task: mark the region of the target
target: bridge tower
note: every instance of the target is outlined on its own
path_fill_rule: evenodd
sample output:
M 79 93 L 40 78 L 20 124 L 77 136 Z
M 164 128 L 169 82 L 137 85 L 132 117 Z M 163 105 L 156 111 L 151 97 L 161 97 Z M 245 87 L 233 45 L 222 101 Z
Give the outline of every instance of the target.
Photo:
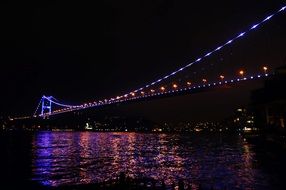
M 51 100 L 52 96 L 49 97 L 43 96 L 41 100 L 41 114 L 43 117 L 45 113 L 46 114 L 50 115 L 52 112 L 52 102 Z
M 36 109 L 33 116 L 36 117 L 38 117 L 39 116 L 44 118 L 49 116 L 53 114 L 52 106 L 54 109 L 55 107 L 55 106 L 68 109 L 77 109 L 81 107 L 81 105 L 76 106 L 74 105 L 69 105 L 61 103 L 56 99 L 52 96 L 44 96 L 46 95 L 42 96 Z M 53 103 L 53 107 L 52 105 Z
M 52 113 L 52 109 L 53 97 L 51 96 L 42 96 L 36 109 L 33 116 L 35 117 L 38 116 L 44 117 L 50 115 Z M 38 111 L 39 109 L 39 113 Z

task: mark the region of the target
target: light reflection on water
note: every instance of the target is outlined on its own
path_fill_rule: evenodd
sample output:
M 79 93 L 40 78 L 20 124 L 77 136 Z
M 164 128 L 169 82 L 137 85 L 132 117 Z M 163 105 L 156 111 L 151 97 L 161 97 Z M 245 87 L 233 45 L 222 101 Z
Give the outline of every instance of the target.
M 255 166 L 256 159 L 255 154 L 249 144 L 245 142 L 238 136 L 206 135 L 200 134 L 193 135 L 169 134 L 117 133 L 74 132 L 41 132 L 36 134 L 33 144 L 33 170 L 34 180 L 37 180 L 46 185 L 55 186 L 69 184 L 80 184 L 100 182 L 117 177 L 122 170 L 132 177 L 150 177 L 160 180 L 165 180 L 166 185 L 181 179 L 193 184 L 204 184 L 213 185 L 218 188 L 227 186 L 230 189 L 267 189 L 267 176 Z

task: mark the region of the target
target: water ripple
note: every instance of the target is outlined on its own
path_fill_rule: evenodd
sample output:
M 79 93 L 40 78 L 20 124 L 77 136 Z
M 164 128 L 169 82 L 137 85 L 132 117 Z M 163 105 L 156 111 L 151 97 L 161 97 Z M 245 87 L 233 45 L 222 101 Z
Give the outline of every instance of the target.
M 233 189 L 268 189 L 267 182 L 267 176 L 255 166 L 256 156 L 251 146 L 242 140 L 239 136 L 205 135 L 152 134 L 132 133 L 104 133 L 82 132 L 41 132 L 36 135 L 33 144 L 33 170 L 34 180 L 38 180 L 45 185 L 55 186 L 69 184 L 84 184 L 104 181 L 118 176 L 122 170 L 132 177 L 151 177 L 158 180 L 164 180 L 167 185 L 179 179 L 182 179 L 189 183 L 199 184 L 200 183 L 211 185 L 217 187 L 227 187 Z

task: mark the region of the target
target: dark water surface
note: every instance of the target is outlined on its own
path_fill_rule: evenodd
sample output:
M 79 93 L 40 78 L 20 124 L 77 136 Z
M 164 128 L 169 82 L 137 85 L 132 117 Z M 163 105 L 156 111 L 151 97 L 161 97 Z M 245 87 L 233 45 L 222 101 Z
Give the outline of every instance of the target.
M 193 184 L 193 188 L 199 184 L 203 184 L 207 186 L 213 186 L 217 189 L 227 187 L 227 189 L 283 189 L 283 179 L 285 179 L 284 171 L 285 165 L 281 159 L 276 155 L 267 151 L 259 149 L 245 141 L 240 135 L 212 134 L 156 134 L 134 133 L 107 133 L 85 132 L 38 132 L 40 133 L 31 134 L 29 138 L 20 138 L 6 142 L 1 141 L 1 145 L 4 149 L 5 157 L 8 160 L 4 167 L 10 174 L 12 178 L 28 178 L 33 181 L 36 181 L 44 185 L 51 186 L 94 183 L 111 179 L 117 177 L 121 171 L 134 178 L 151 177 L 160 180 L 164 180 L 167 185 L 182 178 L 185 182 Z M 14 146 L 15 142 L 18 142 L 18 146 Z

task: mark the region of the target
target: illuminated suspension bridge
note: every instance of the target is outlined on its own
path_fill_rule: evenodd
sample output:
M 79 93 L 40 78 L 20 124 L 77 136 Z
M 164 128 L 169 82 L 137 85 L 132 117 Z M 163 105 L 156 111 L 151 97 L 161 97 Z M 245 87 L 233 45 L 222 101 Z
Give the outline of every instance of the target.
M 237 83 L 250 80 L 254 80 L 263 78 L 271 76 L 266 66 L 264 66 L 257 71 L 253 75 L 245 74 L 247 73 L 244 69 L 240 70 L 231 77 L 227 77 L 222 73 L 218 73 L 214 79 L 210 80 L 206 77 L 200 78 L 196 78 L 196 80 L 191 80 L 187 78 L 183 80 L 180 79 L 179 82 L 174 82 L 173 78 L 180 73 L 186 72 L 191 66 L 195 65 L 216 54 L 248 34 L 253 31 L 256 30 L 264 24 L 269 21 L 275 16 L 281 13 L 286 10 L 286 5 L 277 11 L 272 14 L 267 16 L 259 22 L 251 26 L 245 31 L 240 33 L 234 37 L 211 50 L 184 66 L 166 75 L 161 77 L 156 80 L 144 85 L 138 89 L 132 90 L 124 94 L 109 98 L 99 100 L 78 105 L 68 105 L 60 102 L 52 96 L 43 96 L 40 101 L 34 113 L 34 117 L 44 117 L 62 113 L 69 112 L 91 108 L 99 107 L 118 103 L 144 99 L 169 95 L 175 94 L 179 94 L 181 92 L 190 93 L 196 90 L 201 89 L 215 87 L 224 85 Z M 61 108 L 53 110 L 52 108 L 56 106 Z

